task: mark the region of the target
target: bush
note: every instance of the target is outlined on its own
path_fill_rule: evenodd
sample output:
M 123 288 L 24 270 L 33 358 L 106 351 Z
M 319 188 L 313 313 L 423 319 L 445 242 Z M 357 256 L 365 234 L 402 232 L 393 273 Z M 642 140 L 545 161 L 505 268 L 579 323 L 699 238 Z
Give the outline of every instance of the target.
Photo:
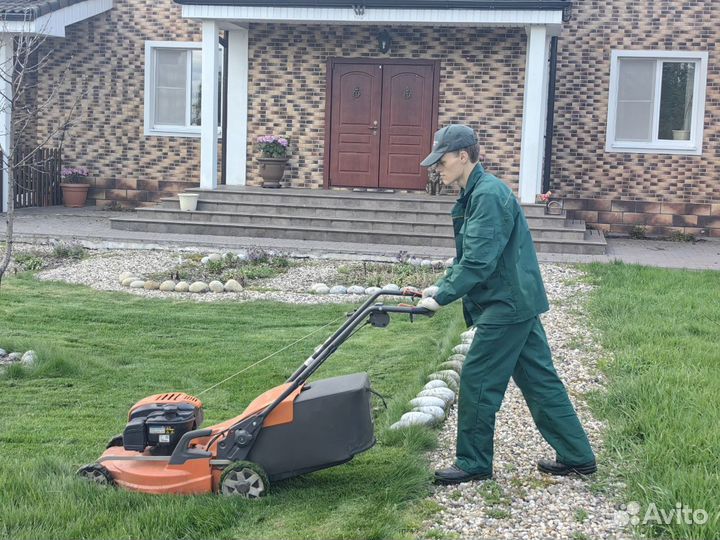
M 33 271 L 41 269 L 43 267 L 44 263 L 43 259 L 39 256 L 35 254 L 31 253 L 17 253 L 15 256 L 15 263 L 22 269 L 26 271 Z
M 78 260 L 83 259 L 86 255 L 86 250 L 82 245 L 75 243 L 68 243 L 62 242 L 53 247 L 53 255 L 55 258 L 66 259 L 74 259 Z
M 630 238 L 637 239 L 642 239 L 646 238 L 646 227 L 641 225 L 634 225 L 630 230 L 629 234 Z

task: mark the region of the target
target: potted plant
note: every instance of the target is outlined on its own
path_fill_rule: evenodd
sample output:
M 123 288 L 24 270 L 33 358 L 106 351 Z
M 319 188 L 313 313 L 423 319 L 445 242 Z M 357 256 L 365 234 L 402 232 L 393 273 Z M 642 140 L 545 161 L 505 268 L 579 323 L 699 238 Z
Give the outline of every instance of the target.
M 63 194 L 63 200 L 64 206 L 74 208 L 83 207 L 86 202 L 89 185 L 86 180 L 89 174 L 88 169 L 84 167 L 79 167 L 75 168 L 69 167 L 63 167 L 61 170 L 61 179 L 62 177 L 61 187 Z
M 263 179 L 262 187 L 267 188 L 281 188 L 280 182 L 284 173 L 286 164 L 289 158 L 288 153 L 288 148 L 289 144 L 286 138 L 273 135 L 265 135 L 257 138 L 256 143 L 261 156 L 258 160 L 260 167 L 260 174 Z

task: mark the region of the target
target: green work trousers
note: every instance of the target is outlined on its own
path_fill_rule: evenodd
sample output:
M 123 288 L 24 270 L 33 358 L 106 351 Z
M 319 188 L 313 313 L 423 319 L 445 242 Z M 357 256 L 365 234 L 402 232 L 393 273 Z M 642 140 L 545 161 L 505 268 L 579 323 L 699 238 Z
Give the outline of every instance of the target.
M 461 375 L 458 411 L 458 425 L 456 466 L 469 473 L 492 473 L 494 425 L 496 413 L 499 409 L 511 376 L 522 392 L 535 424 L 544 438 L 556 450 L 556 460 L 568 465 L 579 465 L 594 461 L 594 455 L 585 432 L 580 423 L 566 390 L 553 365 L 551 354 L 541 320 L 537 316 L 523 322 L 505 325 L 477 325 L 474 339 L 469 349 Z

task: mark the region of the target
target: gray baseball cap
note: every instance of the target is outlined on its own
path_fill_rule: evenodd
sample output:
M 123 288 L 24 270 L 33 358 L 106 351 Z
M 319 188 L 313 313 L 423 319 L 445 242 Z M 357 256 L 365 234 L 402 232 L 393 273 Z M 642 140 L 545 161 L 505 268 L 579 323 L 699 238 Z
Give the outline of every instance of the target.
M 432 152 L 421 162 L 421 166 L 426 167 L 432 166 L 440 160 L 445 153 L 462 149 L 476 144 L 478 140 L 473 129 L 466 125 L 458 124 L 453 124 L 440 129 L 434 134 Z

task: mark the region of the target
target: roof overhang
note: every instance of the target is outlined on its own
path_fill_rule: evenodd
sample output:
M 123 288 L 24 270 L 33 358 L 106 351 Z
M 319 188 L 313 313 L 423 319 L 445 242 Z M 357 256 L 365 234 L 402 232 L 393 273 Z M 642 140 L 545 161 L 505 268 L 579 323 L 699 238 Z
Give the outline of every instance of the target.
M 68 26 L 92 17 L 109 10 L 113 7 L 113 0 L 83 0 L 75 3 L 65 2 L 60 3 L 57 9 L 40 14 L 35 10 L 30 9 L 23 12 L 9 12 L 3 13 L 0 8 L 0 33 L 7 34 L 31 33 L 57 37 L 65 37 L 65 30 Z

